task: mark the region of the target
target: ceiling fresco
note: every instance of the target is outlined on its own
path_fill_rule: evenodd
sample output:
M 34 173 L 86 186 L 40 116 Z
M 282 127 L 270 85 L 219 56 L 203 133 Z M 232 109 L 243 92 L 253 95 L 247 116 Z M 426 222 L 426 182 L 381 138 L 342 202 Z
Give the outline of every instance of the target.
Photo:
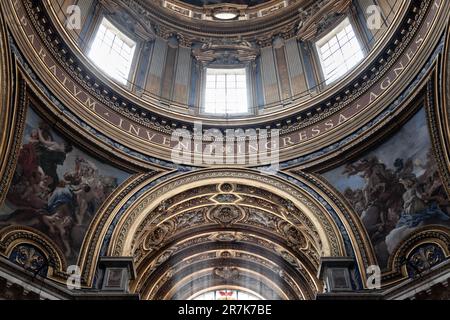
M 198 6 L 209 5 L 227 3 L 244 5 L 253 6 L 268 2 L 271 0 L 224 0 L 226 1 L 218 0 L 179 0 L 182 2 L 189 4 Z

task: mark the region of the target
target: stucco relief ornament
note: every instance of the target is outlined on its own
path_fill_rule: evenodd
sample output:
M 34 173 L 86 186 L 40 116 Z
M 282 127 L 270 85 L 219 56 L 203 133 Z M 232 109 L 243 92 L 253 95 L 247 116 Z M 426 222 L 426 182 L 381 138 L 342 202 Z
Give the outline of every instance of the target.
M 414 250 L 410 257 L 409 257 L 407 262 L 408 268 L 410 275 L 414 276 L 418 276 L 444 260 L 444 255 L 441 249 L 434 245 L 427 245 L 418 248 Z
M 202 209 L 189 212 L 183 214 L 176 217 L 175 222 L 176 220 L 177 227 L 178 229 L 191 227 L 200 223 L 204 222 L 205 219 L 204 214 L 205 209 L 203 207 Z
M 236 279 L 238 278 L 240 274 L 238 268 L 234 267 L 226 267 L 228 266 L 224 267 L 216 268 L 214 270 L 214 274 L 224 279 L 225 280 L 231 280 Z
M 47 262 L 46 260 L 39 251 L 32 247 L 26 246 L 20 246 L 15 250 L 17 251 L 15 257 L 14 262 L 21 266 L 25 269 L 33 272 L 37 272 L 41 270 Z
M 175 231 L 175 227 L 173 222 L 172 221 L 168 221 L 158 226 L 151 231 L 149 233 L 145 241 L 146 247 L 149 248 L 153 248 L 158 246 L 163 243 L 165 239 L 166 239 Z
M 233 206 L 220 206 L 213 208 L 213 209 L 208 215 L 210 220 L 211 220 L 224 226 L 227 226 L 235 223 L 243 218 L 243 213 L 237 207 Z
M 240 240 L 241 236 L 236 233 L 219 233 L 215 235 L 214 236 L 213 238 L 218 241 L 225 242 L 232 242 Z
M 283 221 L 284 222 L 280 222 L 278 226 L 279 232 L 283 234 L 290 245 L 294 247 L 298 247 L 302 249 L 304 249 L 307 247 L 308 243 L 305 237 L 301 231 L 299 229 L 292 225 L 288 223 Z
M 164 202 L 163 200 L 157 208 L 156 211 L 159 213 L 165 212 L 169 207 L 171 203 L 170 204 L 170 200 L 165 200 Z
M 266 213 L 262 211 L 254 209 L 255 208 L 249 208 L 247 209 L 248 213 L 248 217 L 247 221 L 255 223 L 272 229 L 276 228 L 276 223 L 278 219 L 274 216 Z
M 168 250 L 168 251 L 163 252 L 158 258 L 156 262 L 156 265 L 159 265 L 165 262 L 170 259 L 170 258 L 173 254 L 173 252 L 172 250 Z

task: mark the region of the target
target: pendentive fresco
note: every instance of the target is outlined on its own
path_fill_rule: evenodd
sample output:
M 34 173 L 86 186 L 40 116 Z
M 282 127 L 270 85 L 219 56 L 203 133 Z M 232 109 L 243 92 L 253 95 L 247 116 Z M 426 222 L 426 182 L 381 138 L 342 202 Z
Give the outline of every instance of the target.
M 4 204 L 0 211 L 0 228 L 12 225 L 22 225 L 34 228 L 49 236 L 63 251 L 69 263 L 75 263 L 87 228 L 98 209 L 110 194 L 127 178 L 128 174 L 100 161 L 95 159 L 79 149 L 52 129 L 50 125 L 42 119 L 29 107 L 22 143 L 14 176 Z
M 402 128 L 379 146 L 357 159 L 324 174 L 325 178 L 335 186 L 351 204 L 360 217 L 367 230 L 381 266 L 385 267 L 390 255 L 394 253 L 400 243 L 417 229 L 424 226 L 439 225 L 450 226 L 450 202 L 444 188 L 432 151 L 431 142 L 424 109 L 422 109 Z

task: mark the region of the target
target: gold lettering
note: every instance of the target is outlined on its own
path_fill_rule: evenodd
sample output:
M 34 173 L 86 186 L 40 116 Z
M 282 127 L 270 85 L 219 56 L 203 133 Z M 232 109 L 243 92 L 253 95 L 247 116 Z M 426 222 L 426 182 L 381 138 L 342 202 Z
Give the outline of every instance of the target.
M 178 148 L 181 148 L 183 150 L 189 150 L 190 148 L 189 149 L 190 143 L 188 139 L 185 143 L 186 144 L 183 144 L 184 138 L 183 140 L 178 142 Z
M 237 146 L 237 154 L 244 154 L 245 150 L 245 144 L 239 143 L 235 146 Z M 244 147 L 244 151 L 243 149 Z
M 396 77 L 398 77 L 401 72 L 403 72 L 404 68 L 405 70 L 405 65 L 404 67 L 403 62 L 400 61 L 399 65 L 398 67 L 394 67 L 393 72 L 394 70 L 395 76 Z
M 434 6 L 438 9 L 439 9 L 440 1 L 436 0 L 434 3 Z
M 391 81 L 389 77 L 388 77 L 383 81 L 381 82 L 380 87 L 382 91 L 383 89 L 383 91 L 387 89 L 391 84 Z
M 56 65 L 51 65 L 53 66 L 49 67 L 49 70 L 53 72 L 52 73 L 56 76 L 57 76 L 57 72 Z
M 342 114 L 340 114 L 339 117 L 338 125 L 339 125 L 344 122 L 348 120 L 348 118 L 347 118 Z
M 32 45 L 34 45 L 35 35 L 33 34 L 31 34 L 27 36 L 30 41 Z
M 424 40 L 422 36 L 420 35 L 418 35 L 418 38 L 415 43 L 417 44 L 421 44 Z
M 151 133 L 147 130 L 146 131 L 149 142 L 150 140 L 151 142 L 156 135 L 156 133 Z
M 45 54 L 44 49 L 45 48 L 41 47 L 38 53 L 38 57 L 39 55 L 43 61 L 44 60 L 46 56 L 46 52 Z
M 411 50 L 410 49 L 407 53 L 406 51 L 406 57 L 407 57 L 409 62 L 412 60 L 415 54 L 415 52 Z
M 74 96 L 77 97 L 78 97 L 78 96 L 82 91 L 80 88 L 78 92 L 77 90 L 78 90 L 76 85 L 74 83 L 73 88 Z
M 305 131 L 301 132 L 299 134 L 300 141 L 302 141 L 308 139 L 307 132 Z
M 67 78 L 63 73 L 62 75 L 63 79 L 62 84 L 64 87 L 68 87 L 66 86 Z
M 319 127 L 317 126 L 313 128 L 312 129 L 312 137 L 314 137 L 318 135 L 320 135 L 321 131 Z
M 254 144 L 253 143 L 249 144 L 248 148 L 250 153 L 254 152 L 255 153 L 259 152 L 258 151 L 258 144 Z
M 122 128 L 123 129 L 122 125 L 124 121 L 123 122 L 123 118 L 119 118 L 119 122 L 118 127 Z
M 326 125 L 325 131 L 331 130 L 334 126 L 333 120 L 331 119 L 332 120 L 327 120 L 329 121 L 325 122 L 325 127 Z
M 93 111 L 96 112 L 96 102 L 94 101 L 89 97 L 87 97 L 85 104 L 85 105 Z
M 20 21 L 24 27 L 27 26 L 27 21 L 26 16 L 22 16 L 20 19 Z
M 283 147 L 286 147 L 289 143 L 289 145 L 293 145 L 294 143 L 292 141 L 291 137 L 287 136 L 289 137 L 285 137 L 281 138 L 283 139 Z
M 373 102 L 374 100 L 378 98 L 378 95 L 373 92 L 372 93 L 371 91 L 370 96 L 369 104 Z
M 170 147 L 170 141 L 171 141 L 168 137 L 164 136 L 163 143 L 163 145 L 166 145 Z
M 137 128 L 132 124 L 131 123 L 128 131 L 130 134 L 134 134 L 133 133 L 137 136 L 139 136 L 140 132 L 140 127 L 137 127 Z
M 202 151 L 202 143 L 194 143 L 194 152 L 198 154 L 200 154 Z

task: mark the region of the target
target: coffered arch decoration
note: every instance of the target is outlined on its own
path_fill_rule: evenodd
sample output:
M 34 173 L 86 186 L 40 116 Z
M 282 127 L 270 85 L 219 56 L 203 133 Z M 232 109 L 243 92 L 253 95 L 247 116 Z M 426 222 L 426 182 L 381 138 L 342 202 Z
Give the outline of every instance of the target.
M 131 190 L 129 196 L 113 209 L 114 217 L 108 218 L 109 224 L 103 224 L 89 231 L 93 234 L 102 234 L 93 245 L 104 255 L 120 257 L 132 256 L 138 275 L 131 285 L 131 290 L 147 298 L 174 298 L 174 291 L 186 298 L 194 292 L 189 292 L 188 287 L 206 290 L 201 283 L 195 284 L 195 279 L 212 270 L 207 278 L 208 287 L 219 286 L 225 282 L 236 287 L 245 287 L 241 281 L 245 278 L 249 281 L 256 281 L 255 276 L 250 270 L 257 270 L 268 279 L 278 279 L 264 290 L 270 297 L 308 299 L 324 289 L 317 275 L 321 257 L 353 257 L 357 263 L 358 280 L 365 279 L 365 268 L 374 262 L 373 253 L 366 235 L 357 218 L 334 198 L 324 185 L 309 175 L 281 176 L 264 175 L 257 171 L 226 168 L 220 169 L 207 169 L 181 174 L 153 177 Z M 91 262 L 83 264 L 87 273 L 92 264 L 91 250 L 86 250 L 80 255 Z M 197 265 L 200 269 L 190 272 L 186 269 Z M 364 286 L 360 280 L 358 286 Z

